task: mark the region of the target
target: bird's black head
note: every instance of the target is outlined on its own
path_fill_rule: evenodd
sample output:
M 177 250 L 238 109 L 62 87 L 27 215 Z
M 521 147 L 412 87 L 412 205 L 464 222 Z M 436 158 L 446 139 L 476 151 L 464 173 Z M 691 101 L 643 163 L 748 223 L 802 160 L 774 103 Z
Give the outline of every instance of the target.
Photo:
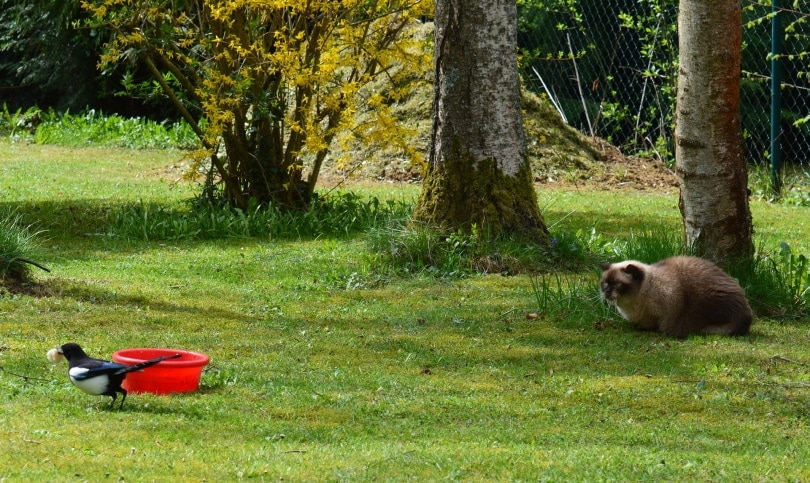
M 60 352 L 69 362 L 71 359 L 84 358 L 88 357 L 87 355 L 79 345 L 73 342 L 64 344 L 57 348 L 58 352 Z

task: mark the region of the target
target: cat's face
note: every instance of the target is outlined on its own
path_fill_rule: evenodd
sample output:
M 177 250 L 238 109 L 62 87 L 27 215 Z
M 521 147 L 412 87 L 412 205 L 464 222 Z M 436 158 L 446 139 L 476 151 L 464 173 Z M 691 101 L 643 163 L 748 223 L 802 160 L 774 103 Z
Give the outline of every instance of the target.
M 633 296 L 639 289 L 644 278 L 644 268 L 642 264 L 632 261 L 627 261 L 608 265 L 606 264 L 602 266 L 603 272 L 600 281 L 600 289 L 602 298 L 607 302 L 614 305 L 618 305 L 621 299 L 629 296 Z

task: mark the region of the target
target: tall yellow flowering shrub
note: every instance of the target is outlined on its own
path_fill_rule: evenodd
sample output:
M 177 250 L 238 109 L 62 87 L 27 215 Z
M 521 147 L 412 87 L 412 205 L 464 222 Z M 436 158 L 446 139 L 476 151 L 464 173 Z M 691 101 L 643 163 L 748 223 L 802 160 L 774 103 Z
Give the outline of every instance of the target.
M 91 13 L 93 27 L 111 29 L 115 34 L 101 60 L 102 68 L 142 62 L 167 98 L 195 130 L 205 148 L 192 155 L 195 170 L 207 171 L 206 191 L 244 209 L 251 203 L 273 203 L 287 207 L 305 207 L 312 196 L 322 164 L 340 133 L 348 133 L 363 142 L 400 147 L 407 155 L 418 159 L 419 154 L 403 143 L 405 127 L 396 122 L 389 106 L 409 95 L 414 82 L 420 82 L 432 55 L 430 49 L 410 33 L 423 17 L 432 14 L 432 1 L 424 0 L 86 0 L 82 6 Z M 356 114 L 360 108 L 374 111 L 374 122 L 358 123 Z

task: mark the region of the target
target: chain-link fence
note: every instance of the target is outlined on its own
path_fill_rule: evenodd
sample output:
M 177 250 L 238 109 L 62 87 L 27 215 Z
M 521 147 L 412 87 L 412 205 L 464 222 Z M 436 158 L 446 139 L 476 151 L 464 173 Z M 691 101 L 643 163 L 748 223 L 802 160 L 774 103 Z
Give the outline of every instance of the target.
M 525 81 L 533 91 L 547 94 L 567 122 L 587 134 L 602 137 L 631 154 L 650 154 L 671 162 L 674 158 L 672 141 L 677 68 L 677 3 L 670 0 L 615 0 L 608 2 L 581 0 L 520 0 L 519 4 L 521 57 Z M 810 47 L 810 4 L 796 1 L 790 8 L 782 8 L 779 15 L 784 31 L 781 41 L 782 54 L 778 56 L 782 74 L 782 96 L 781 123 L 783 158 L 786 162 L 810 163 Z M 773 6 L 768 3 L 744 0 L 741 96 L 741 113 L 747 160 L 759 162 L 769 160 L 770 140 L 770 92 Z

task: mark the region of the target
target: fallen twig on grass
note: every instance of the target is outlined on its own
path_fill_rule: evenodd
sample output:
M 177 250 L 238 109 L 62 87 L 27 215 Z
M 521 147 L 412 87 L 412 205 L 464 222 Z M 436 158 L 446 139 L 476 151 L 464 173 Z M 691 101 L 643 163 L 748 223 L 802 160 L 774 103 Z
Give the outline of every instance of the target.
M 38 381 L 47 381 L 46 379 L 38 378 L 33 377 L 15 373 L 8 371 L 2 366 L 0 366 L 0 371 L 4 372 L 10 375 L 24 379 L 27 383 L 29 380 Z
M 800 365 L 806 365 L 808 364 L 800 361 L 798 361 L 794 360 L 777 354 L 771 357 L 770 356 L 770 360 L 775 361 L 779 361 L 792 363 Z

